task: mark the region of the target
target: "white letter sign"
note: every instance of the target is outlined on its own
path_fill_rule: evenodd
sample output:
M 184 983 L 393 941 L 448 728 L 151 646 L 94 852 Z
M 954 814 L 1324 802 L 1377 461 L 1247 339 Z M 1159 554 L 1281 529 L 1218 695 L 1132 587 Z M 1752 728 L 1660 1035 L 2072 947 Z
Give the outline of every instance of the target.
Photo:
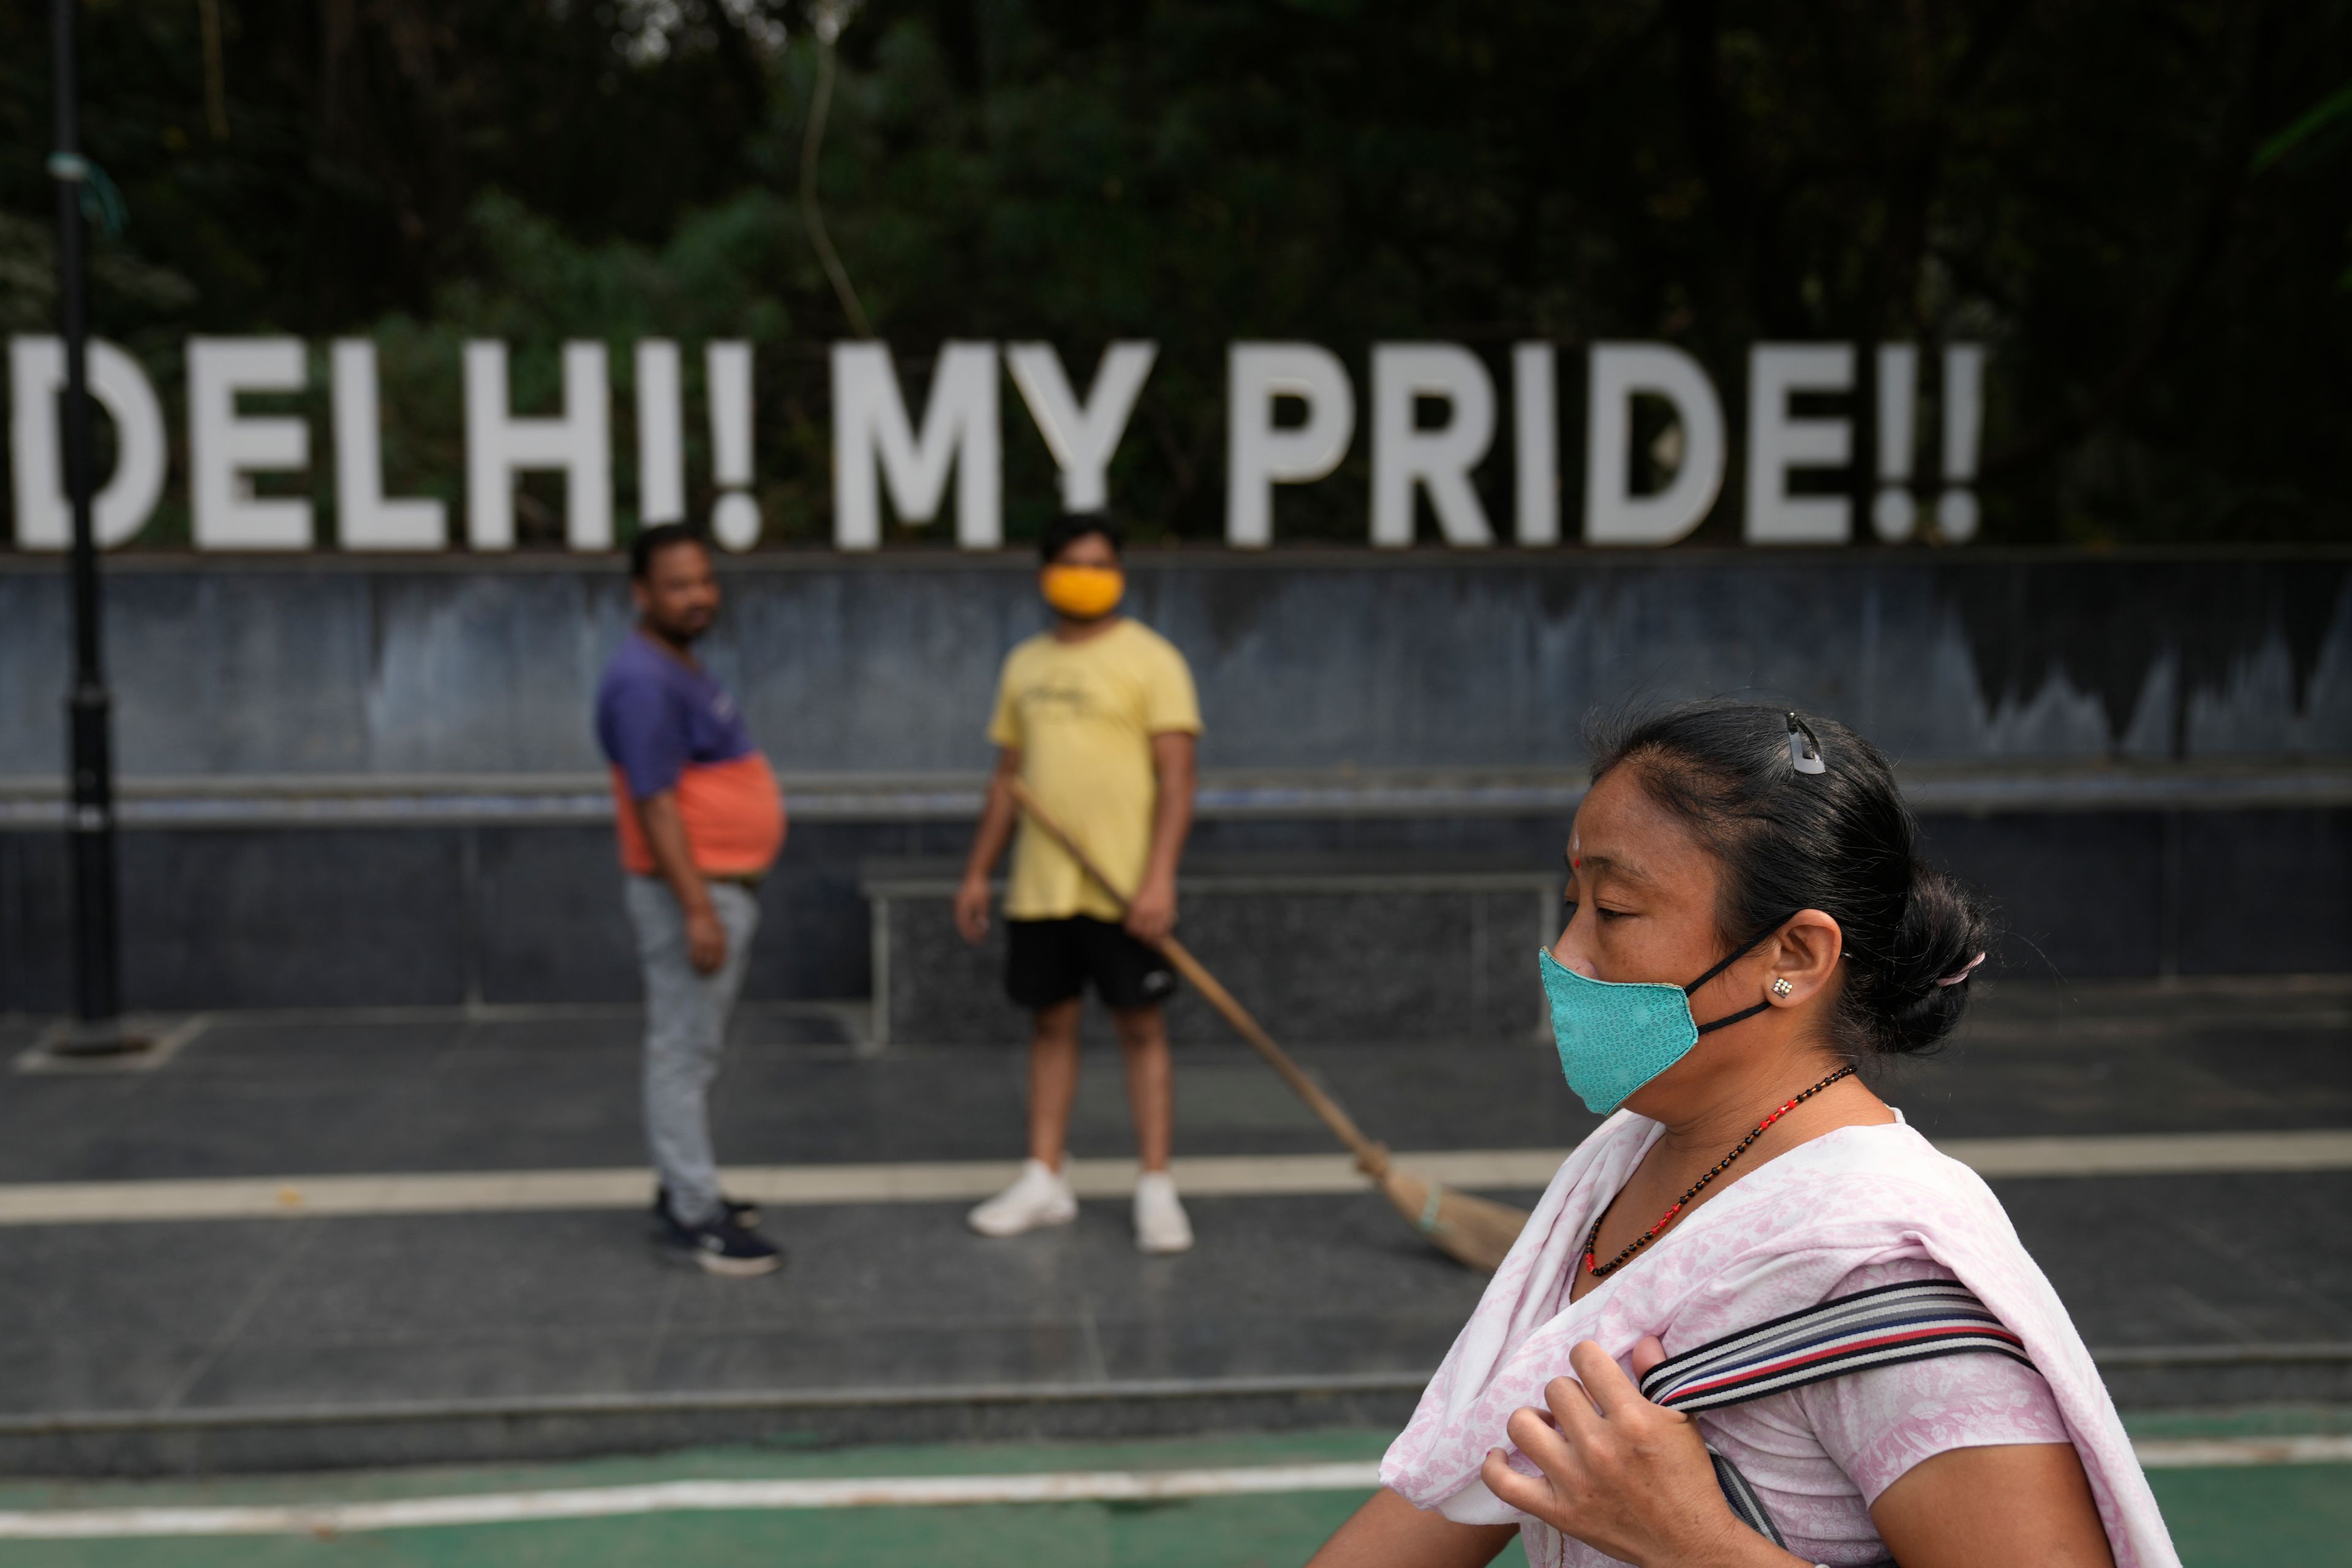
M 682 521 L 686 515 L 683 431 L 683 395 L 679 349 L 675 340 L 640 339 L 634 347 L 633 366 L 635 393 L 640 524 L 646 527 Z
M 448 545 L 446 518 L 442 502 L 430 499 L 388 500 L 383 492 L 377 362 L 374 343 L 366 338 L 336 340 L 331 353 L 338 534 L 341 549 L 355 552 L 444 550 Z
M 1156 355 L 1156 344 L 1146 342 L 1116 342 L 1105 348 L 1087 405 L 1078 405 L 1056 353 L 1048 342 L 1008 343 L 1006 356 L 1009 371 L 1055 462 L 1064 510 L 1072 513 L 1098 511 L 1108 504 L 1107 471 Z
M 1516 487 L 1516 539 L 1520 546 L 1549 546 L 1559 542 L 1559 477 L 1557 451 L 1556 355 L 1549 342 L 1523 342 L 1513 347 Z
M 753 360 L 751 343 L 740 339 L 707 342 L 705 355 L 707 400 L 711 429 L 714 479 L 720 490 L 713 505 L 710 531 L 721 546 L 733 552 L 748 551 L 758 542 L 761 530 L 759 504 L 748 491 L 753 477 L 752 448 Z
M 966 549 L 994 549 L 1001 543 L 1001 450 L 996 353 L 993 343 L 944 343 L 936 364 L 919 438 L 912 426 L 887 346 L 877 342 L 840 342 L 832 347 L 836 547 L 845 550 L 874 550 L 881 543 L 881 512 L 876 480 L 877 466 L 900 519 L 915 525 L 932 521 L 944 499 L 950 467 L 957 470 L 957 542 Z
M 1352 388 L 1343 365 L 1329 351 L 1313 343 L 1239 343 L 1229 349 L 1227 542 L 1238 548 L 1265 548 L 1272 541 L 1272 485 L 1312 481 L 1329 474 L 1346 455 L 1355 423 Z M 1277 396 L 1297 397 L 1306 405 L 1306 422 L 1294 428 L 1278 428 L 1274 422 L 1274 402 Z
M 125 351 L 109 341 L 90 338 L 87 344 L 87 393 L 114 423 L 117 458 L 113 473 L 93 496 L 92 526 L 97 546 L 103 549 L 127 542 L 142 530 L 162 492 L 166 474 L 166 437 L 162 405 L 142 369 Z M 53 336 L 19 336 L 10 341 L 12 470 L 17 543 L 26 550 L 63 550 L 71 543 L 71 521 L 63 483 L 58 405 L 66 377 L 63 343 Z
M 246 474 L 256 469 L 300 470 L 309 462 L 309 426 L 299 416 L 239 416 L 235 401 L 240 393 L 296 393 L 307 384 L 303 344 L 295 338 L 189 339 L 186 349 L 193 541 L 199 550 L 303 550 L 313 541 L 311 507 L 304 498 L 256 498 Z
M 566 534 L 570 549 L 598 552 L 611 547 L 613 538 L 607 374 L 604 344 L 594 342 L 568 342 L 562 353 L 563 413 L 551 417 L 516 417 L 510 411 L 507 344 L 499 340 L 477 340 L 464 345 L 468 541 L 477 551 L 509 551 L 514 544 L 514 478 L 520 471 L 560 469 L 566 475 Z
M 1846 418 L 1794 418 L 1787 408 L 1791 393 L 1847 393 L 1854 383 L 1855 353 L 1852 344 L 1759 344 L 1751 347 L 1744 537 L 1752 542 L 1803 544 L 1846 542 L 1852 533 L 1851 501 L 1844 496 L 1791 496 L 1788 487 L 1789 469 L 1801 466 L 1838 468 L 1851 461 L 1852 426 Z
M 562 473 L 564 546 L 576 552 L 611 551 L 615 534 L 614 393 L 633 393 L 633 521 L 646 527 L 688 520 L 689 499 L 707 494 L 713 542 L 740 552 L 762 543 L 761 494 L 781 501 L 796 489 L 755 489 L 754 356 L 748 340 L 703 340 L 699 417 L 709 418 L 709 485 L 686 472 L 702 440 L 688 420 L 683 342 L 670 336 L 621 340 L 628 386 L 614 388 L 605 342 L 562 343 L 560 395 L 543 370 L 515 389 L 507 342 L 463 343 L 464 542 L 446 499 L 385 494 L 385 411 L 375 342 L 351 336 L 329 343 L 334 502 L 322 517 L 315 487 L 259 475 L 302 475 L 311 459 L 310 343 L 292 336 L 185 339 L 187 491 L 193 543 L 201 551 L 301 551 L 320 543 L 351 552 L 512 551 L 520 504 L 541 529 L 554 525 L 544 479 L 516 494 L 523 473 Z M 912 367 L 928 389 L 910 401 L 887 344 L 868 339 L 830 344 L 834 548 L 865 552 L 939 518 L 953 480 L 956 546 L 991 552 L 1005 545 L 1001 374 L 1009 374 L 1055 465 L 1061 510 L 1084 515 L 1111 504 L 1109 473 L 1158 362 L 1154 342 L 1110 340 L 1082 389 L 1052 342 L 949 341 Z M 1748 543 L 1819 546 L 1850 542 L 1864 510 L 1879 540 L 1943 544 L 1976 537 L 1988 351 L 1980 342 L 1869 344 L 1790 342 L 1748 343 L 1741 536 Z M 1487 469 L 1500 426 L 1496 371 L 1510 358 L 1512 540 L 1523 550 L 1562 543 L 1575 457 L 1562 448 L 1559 350 L 1537 338 L 1510 343 L 1390 342 L 1370 344 L 1369 539 L 1377 550 L 1411 549 L 1424 510 L 1447 548 L 1496 545 L 1504 477 Z M 1665 342 L 1600 341 L 1589 348 L 1581 539 L 1591 546 L 1670 546 L 1703 526 L 1723 494 L 1732 454 L 1723 398 L 1694 354 Z M 1240 341 L 1227 343 L 1225 545 L 1260 551 L 1274 543 L 1277 489 L 1329 477 L 1349 456 L 1359 406 L 1348 363 L 1318 342 Z M 92 523 L 102 549 L 139 537 L 173 474 L 174 439 L 142 363 L 111 342 L 90 341 L 88 394 L 111 421 L 112 473 L 92 476 Z M 56 337 L 18 335 L 8 342 L 11 477 L 17 547 L 56 551 L 70 544 L 58 419 L 64 354 Z M 1179 510 L 1194 501 L 1197 452 L 1173 439 L 1157 477 Z M 1924 353 L 1942 358 L 1935 479 L 1925 472 Z M 412 486 L 415 447 L 394 443 L 393 464 Z
M 1425 485 L 1444 540 L 1454 546 L 1491 545 L 1493 532 L 1468 476 L 1491 445 L 1496 414 L 1494 385 L 1483 364 L 1465 348 L 1450 343 L 1378 344 L 1373 351 L 1374 420 L 1370 542 L 1383 548 L 1408 548 L 1413 542 L 1413 486 Z M 1444 399 L 1452 410 L 1447 424 L 1424 431 L 1414 425 L 1417 398 Z
M 1706 515 L 1720 491 L 1727 458 L 1725 422 L 1720 402 L 1703 367 L 1688 353 L 1665 343 L 1594 343 L 1590 357 L 1586 467 L 1585 539 L 1594 544 L 1664 546 L 1688 534 Z M 1635 496 L 1631 480 L 1632 399 L 1637 394 L 1659 396 L 1671 405 L 1681 434 L 1681 455 L 1673 479 L 1656 494 Z

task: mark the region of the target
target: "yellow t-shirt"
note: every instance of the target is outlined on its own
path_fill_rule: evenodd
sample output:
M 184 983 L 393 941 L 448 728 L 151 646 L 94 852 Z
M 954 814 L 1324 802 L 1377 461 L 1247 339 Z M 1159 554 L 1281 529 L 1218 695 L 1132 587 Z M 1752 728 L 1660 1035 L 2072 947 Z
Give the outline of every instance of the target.
M 1148 864 L 1158 787 L 1150 738 L 1165 732 L 1198 733 L 1202 728 L 1192 678 L 1182 655 L 1164 637 L 1130 619 L 1076 644 L 1042 633 L 1017 645 L 1005 658 L 988 737 L 997 745 L 1021 751 L 1023 782 L 1049 814 L 1128 894 L 1139 885 Z M 1118 906 L 1059 847 L 1024 822 L 1016 845 L 1003 910 L 1008 920 L 1047 920 L 1084 914 L 1104 920 L 1118 919 Z

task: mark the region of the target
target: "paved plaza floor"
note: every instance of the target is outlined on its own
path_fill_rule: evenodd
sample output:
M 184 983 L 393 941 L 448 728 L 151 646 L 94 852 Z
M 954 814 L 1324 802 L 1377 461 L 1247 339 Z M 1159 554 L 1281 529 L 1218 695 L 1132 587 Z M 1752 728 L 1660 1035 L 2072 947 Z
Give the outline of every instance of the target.
M 1002 1047 L 860 1050 L 853 1011 L 811 1008 L 748 1014 L 719 1094 L 719 1140 L 729 1163 L 783 1175 L 768 1228 L 791 1252 L 782 1275 L 735 1282 L 679 1266 L 648 1243 L 635 1110 L 635 1021 L 626 1014 L 239 1016 L 205 1020 L 166 1063 L 144 1071 L 14 1072 L 0 1093 L 0 1474 L 87 1476 L 535 1459 L 722 1444 L 1097 1440 L 1244 1430 L 1380 1427 L 1401 1417 L 1476 1299 L 1482 1281 L 1431 1251 L 1372 1194 L 1294 1180 L 1282 1159 L 1327 1153 L 1329 1140 L 1260 1065 L 1238 1047 L 1186 1048 L 1179 1061 L 1180 1155 L 1227 1161 L 1225 1192 L 1192 1200 L 1200 1247 L 1177 1258 L 1137 1256 L 1122 1201 L 1089 1201 L 1071 1228 L 992 1243 L 964 1228 L 962 1190 L 982 1191 L 1019 1152 L 1021 1062 Z M 2315 982 L 1995 990 L 1953 1051 L 1885 1077 L 1885 1092 L 1931 1136 L 1995 1161 L 1997 1188 L 2133 1413 L 2352 1400 L 2352 986 Z M 1569 1097 L 1544 1040 L 1369 1041 L 1300 1054 L 1373 1133 L 1402 1150 L 1535 1155 L 1569 1147 L 1593 1121 Z M 1115 1052 L 1090 1055 L 1073 1152 L 1110 1160 L 1128 1148 Z M 302 1200 L 320 1179 L 424 1177 L 455 1184 L 325 1214 Z M 8 1058 L 33 1042 L 27 1025 L 0 1031 Z

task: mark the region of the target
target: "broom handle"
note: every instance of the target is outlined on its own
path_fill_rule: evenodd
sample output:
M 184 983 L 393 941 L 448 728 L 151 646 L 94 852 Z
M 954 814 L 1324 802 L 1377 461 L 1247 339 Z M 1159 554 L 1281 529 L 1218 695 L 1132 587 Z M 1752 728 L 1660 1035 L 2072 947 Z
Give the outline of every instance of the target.
M 1346 1111 L 1307 1076 L 1230 992 L 1171 934 L 1157 944 L 1174 967 L 1246 1041 L 1355 1155 L 1360 1168 L 1376 1177 L 1388 1169 L 1388 1151 L 1367 1136 Z M 1012 797 L 1034 826 L 1072 857 L 1083 872 L 1110 893 L 1123 915 L 1129 900 L 1068 834 L 1042 807 L 1020 780 L 1010 781 Z

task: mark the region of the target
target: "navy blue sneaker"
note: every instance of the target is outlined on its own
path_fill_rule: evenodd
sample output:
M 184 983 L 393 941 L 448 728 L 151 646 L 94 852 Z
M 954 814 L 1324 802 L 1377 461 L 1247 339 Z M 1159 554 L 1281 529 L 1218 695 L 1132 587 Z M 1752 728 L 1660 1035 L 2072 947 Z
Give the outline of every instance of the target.
M 721 1197 L 724 1223 L 744 1229 L 756 1228 L 761 1217 L 761 1211 L 755 1204 Z M 657 1185 L 652 1207 L 656 1220 L 665 1217 L 669 1214 L 666 1186 Z
M 725 1218 L 704 1226 L 688 1226 L 678 1222 L 664 1205 L 658 1213 L 662 1242 L 666 1247 L 690 1254 L 696 1262 L 708 1272 L 735 1278 L 755 1277 L 776 1271 L 783 1264 L 783 1251 L 753 1229 L 730 1223 Z

